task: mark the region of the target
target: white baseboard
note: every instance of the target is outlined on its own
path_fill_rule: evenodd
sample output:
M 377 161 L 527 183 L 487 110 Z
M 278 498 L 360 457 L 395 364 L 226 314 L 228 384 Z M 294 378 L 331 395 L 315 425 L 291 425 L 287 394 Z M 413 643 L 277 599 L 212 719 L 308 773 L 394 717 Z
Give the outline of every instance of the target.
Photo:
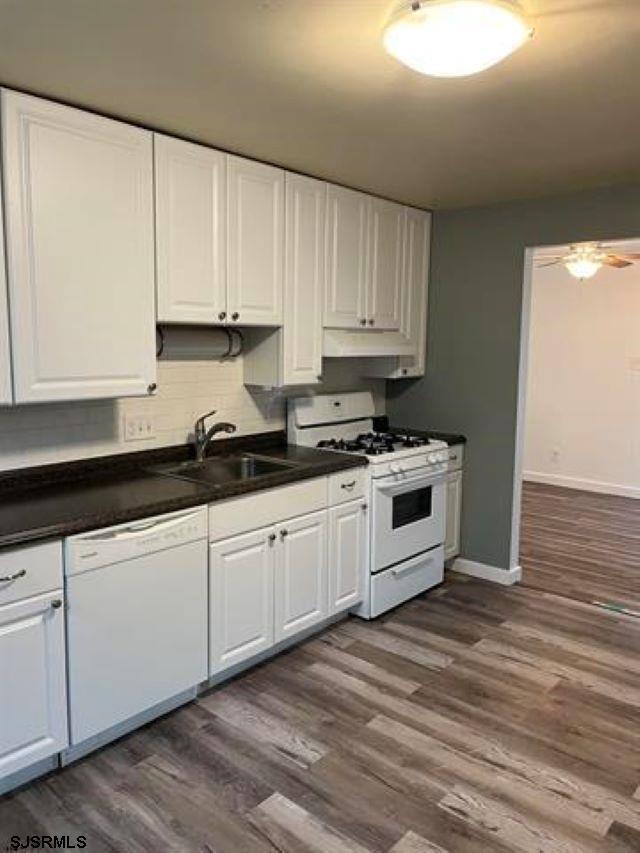
M 640 487 L 629 486 L 587 479 L 543 472 L 524 471 L 522 476 L 523 480 L 538 483 L 552 485 L 579 490 L 632 498 L 640 499 Z
M 463 558 L 456 558 L 451 567 L 452 571 L 478 578 L 502 585 L 512 585 L 520 582 L 522 575 L 522 570 L 520 566 L 515 567 L 509 570 Z

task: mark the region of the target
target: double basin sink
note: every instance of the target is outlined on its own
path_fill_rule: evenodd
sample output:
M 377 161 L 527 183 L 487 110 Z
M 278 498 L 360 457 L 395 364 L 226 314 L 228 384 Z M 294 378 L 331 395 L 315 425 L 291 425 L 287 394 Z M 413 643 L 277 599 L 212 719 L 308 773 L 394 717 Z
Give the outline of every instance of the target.
M 211 487 L 220 487 L 231 484 L 244 482 L 283 472 L 298 467 L 297 463 L 286 462 L 263 457 L 252 454 L 245 453 L 236 455 L 208 457 L 201 461 L 191 460 L 176 464 L 155 467 L 153 472 L 197 483 L 203 483 Z

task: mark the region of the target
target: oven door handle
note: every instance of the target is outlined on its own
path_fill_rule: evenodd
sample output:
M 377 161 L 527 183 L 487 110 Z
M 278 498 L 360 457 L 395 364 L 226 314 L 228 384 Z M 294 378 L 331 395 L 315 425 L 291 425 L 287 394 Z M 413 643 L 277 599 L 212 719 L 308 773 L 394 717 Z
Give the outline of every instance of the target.
M 395 481 L 390 483 L 386 483 L 379 481 L 375 483 L 375 489 L 384 494 L 394 495 L 404 493 L 409 491 L 413 491 L 417 488 L 421 488 L 438 485 L 445 482 L 445 473 L 423 475 L 412 478 L 407 478 L 400 481 Z

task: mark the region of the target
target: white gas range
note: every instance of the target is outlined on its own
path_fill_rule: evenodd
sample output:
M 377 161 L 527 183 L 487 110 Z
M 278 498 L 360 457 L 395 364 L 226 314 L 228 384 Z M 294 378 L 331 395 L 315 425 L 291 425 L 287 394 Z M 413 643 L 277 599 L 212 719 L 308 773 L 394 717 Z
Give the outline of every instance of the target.
M 288 410 L 288 439 L 290 443 L 342 452 L 365 454 L 368 460 L 367 473 L 369 498 L 368 577 L 363 604 L 353 612 L 364 618 L 373 618 L 441 582 L 444 574 L 444 544 L 446 524 L 446 491 L 445 480 L 448 463 L 447 443 L 409 434 L 376 433 L 373 428 L 374 406 L 371 393 L 366 391 L 291 399 Z

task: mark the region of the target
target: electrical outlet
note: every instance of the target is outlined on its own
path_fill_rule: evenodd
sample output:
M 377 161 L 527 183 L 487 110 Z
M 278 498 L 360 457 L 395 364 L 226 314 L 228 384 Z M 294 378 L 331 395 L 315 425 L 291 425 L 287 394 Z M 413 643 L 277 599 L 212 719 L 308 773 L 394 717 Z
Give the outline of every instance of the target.
M 132 441 L 147 440 L 155 437 L 155 429 L 152 416 L 148 414 L 140 415 L 128 414 L 124 416 L 124 438 L 127 442 Z

